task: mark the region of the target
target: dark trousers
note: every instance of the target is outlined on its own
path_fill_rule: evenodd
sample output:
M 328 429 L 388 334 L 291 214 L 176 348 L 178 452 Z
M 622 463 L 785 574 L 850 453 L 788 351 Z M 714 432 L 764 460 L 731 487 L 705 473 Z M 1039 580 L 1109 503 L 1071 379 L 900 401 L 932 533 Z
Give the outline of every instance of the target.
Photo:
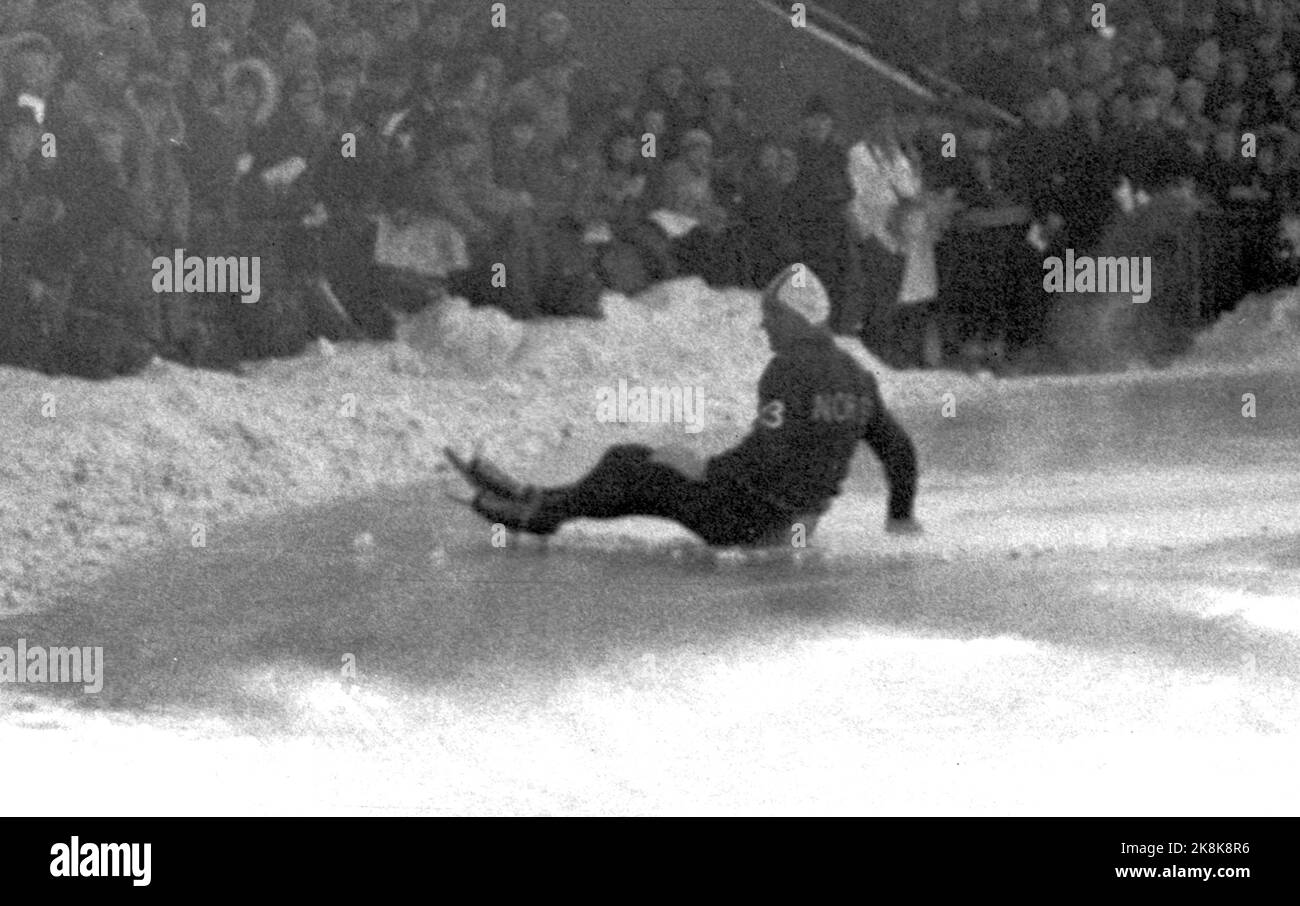
M 733 483 L 691 479 L 672 467 L 651 461 L 654 451 L 645 445 L 621 445 L 610 448 L 589 474 L 570 486 L 544 490 L 532 526 L 552 531 L 562 523 L 575 518 L 605 519 L 636 515 L 668 518 L 681 524 L 712 546 L 757 546 L 788 542 L 795 515 Z
M 888 357 L 891 353 L 894 331 L 894 322 L 905 265 L 904 257 L 889 250 L 872 236 L 861 241 L 859 248 L 863 279 L 862 302 L 861 337 L 865 346 L 878 355 Z
M 865 261 L 846 221 L 839 214 L 819 224 L 816 230 L 806 230 L 798 237 L 800 261 L 808 266 L 822 282 L 831 303 L 830 327 L 835 334 L 854 335 L 871 317 L 871 308 L 877 302 L 871 290 L 870 275 L 865 272 Z

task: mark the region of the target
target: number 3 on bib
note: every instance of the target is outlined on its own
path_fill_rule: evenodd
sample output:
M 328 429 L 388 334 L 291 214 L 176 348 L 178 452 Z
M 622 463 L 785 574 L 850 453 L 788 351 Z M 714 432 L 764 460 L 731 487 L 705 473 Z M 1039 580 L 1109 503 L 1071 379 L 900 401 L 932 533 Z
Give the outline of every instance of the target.
M 780 428 L 784 422 L 785 409 L 784 404 L 781 400 L 772 400 L 761 408 L 759 414 L 759 422 L 765 427 L 771 429 Z

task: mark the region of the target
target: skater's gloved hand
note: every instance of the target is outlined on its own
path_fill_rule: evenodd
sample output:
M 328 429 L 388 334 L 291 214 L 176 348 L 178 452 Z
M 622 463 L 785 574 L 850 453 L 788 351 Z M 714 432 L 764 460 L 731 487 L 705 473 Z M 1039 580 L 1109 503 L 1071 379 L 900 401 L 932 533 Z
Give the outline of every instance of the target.
M 910 517 L 906 518 L 889 518 L 886 522 L 886 530 L 888 534 L 915 536 L 924 534 L 924 530 L 921 524 L 913 518 Z

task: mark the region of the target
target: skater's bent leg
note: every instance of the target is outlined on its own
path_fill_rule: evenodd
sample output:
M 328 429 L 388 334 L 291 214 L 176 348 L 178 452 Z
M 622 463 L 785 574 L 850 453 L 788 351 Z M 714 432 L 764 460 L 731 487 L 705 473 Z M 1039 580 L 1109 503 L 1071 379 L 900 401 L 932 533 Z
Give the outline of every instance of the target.
M 707 461 L 693 450 L 680 446 L 672 445 L 655 449 L 652 454 L 650 462 L 670 467 L 693 481 L 703 481 L 707 470 Z
M 613 518 L 632 515 L 647 515 L 674 518 L 680 502 L 690 497 L 694 483 L 673 466 L 657 460 L 655 450 L 645 445 L 621 445 L 610 448 L 594 468 L 583 478 L 568 486 L 540 490 L 532 522 L 552 530 L 562 522 L 575 518 Z
M 706 463 L 688 451 L 657 450 L 641 445 L 623 445 L 610 448 L 588 474 L 569 486 L 535 489 L 525 501 L 515 501 L 499 512 L 484 514 L 513 528 L 544 535 L 553 533 L 566 521 L 577 518 L 609 519 L 627 516 L 650 516 L 674 520 L 711 545 L 760 545 L 777 543 L 788 538 L 792 515 L 756 497 L 740 486 L 709 483 L 704 476 Z
M 788 539 L 790 521 L 788 516 L 736 486 L 711 484 L 705 480 L 706 461 L 682 448 L 653 449 L 638 445 L 612 447 L 589 474 L 571 486 L 540 491 L 532 524 L 548 533 L 570 518 L 614 518 L 626 516 L 650 516 L 674 520 L 711 545 L 757 545 L 773 543 L 771 538 Z

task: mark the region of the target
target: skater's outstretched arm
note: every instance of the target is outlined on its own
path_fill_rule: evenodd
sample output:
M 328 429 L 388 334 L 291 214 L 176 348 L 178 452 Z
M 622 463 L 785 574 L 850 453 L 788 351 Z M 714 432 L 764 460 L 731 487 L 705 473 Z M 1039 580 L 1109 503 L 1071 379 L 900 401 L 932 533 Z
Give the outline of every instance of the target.
M 920 531 L 920 525 L 912 518 L 917 482 L 917 459 L 914 445 L 906 432 L 883 406 L 878 406 L 876 413 L 865 429 L 863 439 L 882 462 L 889 487 L 888 516 L 887 529 L 900 533 L 915 533 Z

